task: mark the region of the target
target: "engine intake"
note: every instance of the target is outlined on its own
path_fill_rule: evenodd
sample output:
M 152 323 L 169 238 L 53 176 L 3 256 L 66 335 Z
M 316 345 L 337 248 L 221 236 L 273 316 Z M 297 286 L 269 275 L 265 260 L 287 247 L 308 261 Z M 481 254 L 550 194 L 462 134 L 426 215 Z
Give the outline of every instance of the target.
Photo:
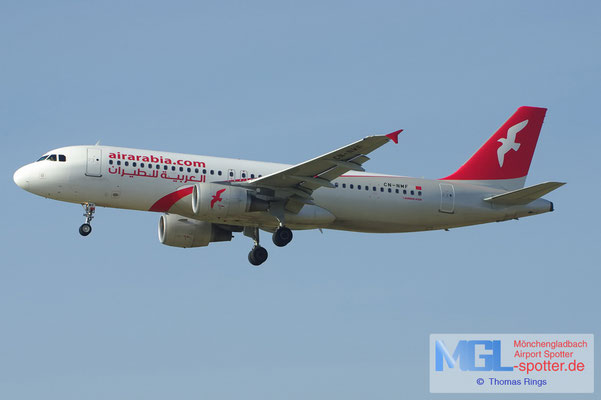
M 232 237 L 231 232 L 221 228 L 212 223 L 191 219 L 174 214 L 165 214 L 160 217 L 158 228 L 159 239 L 161 243 L 170 246 L 186 248 L 208 246 L 210 242 L 231 241 Z

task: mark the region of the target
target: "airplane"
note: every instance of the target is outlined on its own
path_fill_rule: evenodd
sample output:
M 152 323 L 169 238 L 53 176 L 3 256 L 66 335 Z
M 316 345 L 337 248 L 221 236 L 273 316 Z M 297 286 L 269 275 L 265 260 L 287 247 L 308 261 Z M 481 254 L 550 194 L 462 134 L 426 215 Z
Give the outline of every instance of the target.
M 522 106 L 510 117 L 467 162 L 449 176 L 435 180 L 366 172 L 362 165 L 369 160 L 368 154 L 389 142 L 397 143 L 402 129 L 385 135 L 370 136 L 302 163 L 291 165 L 98 145 L 68 146 L 49 151 L 37 160 L 18 169 L 13 177 L 16 184 L 27 191 L 43 197 L 83 205 L 85 221 L 78 230 L 83 237 L 89 235 L 92 229 L 91 223 L 97 206 L 163 213 L 159 219 L 158 234 L 161 244 L 184 248 L 208 246 L 212 242 L 232 241 L 233 233 L 241 232 L 255 241 L 247 260 L 256 267 L 267 261 L 268 251 L 260 245 L 259 230 L 271 233 L 273 242 L 278 247 L 286 246 L 293 239 L 293 230 L 324 229 L 377 233 L 393 233 L 437 230 L 509 220 L 554 211 L 553 203 L 541 197 L 566 183 L 547 182 L 524 187 L 547 108 Z

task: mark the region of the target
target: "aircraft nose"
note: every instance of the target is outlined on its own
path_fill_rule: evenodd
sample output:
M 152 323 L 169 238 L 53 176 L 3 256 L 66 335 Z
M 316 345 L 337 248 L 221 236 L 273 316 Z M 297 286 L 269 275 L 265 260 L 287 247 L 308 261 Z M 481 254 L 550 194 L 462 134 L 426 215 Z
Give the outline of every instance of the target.
M 26 170 L 26 166 L 20 168 L 13 174 L 13 179 L 17 186 L 18 186 L 25 190 L 28 190 L 30 185 L 29 178 L 28 174 Z

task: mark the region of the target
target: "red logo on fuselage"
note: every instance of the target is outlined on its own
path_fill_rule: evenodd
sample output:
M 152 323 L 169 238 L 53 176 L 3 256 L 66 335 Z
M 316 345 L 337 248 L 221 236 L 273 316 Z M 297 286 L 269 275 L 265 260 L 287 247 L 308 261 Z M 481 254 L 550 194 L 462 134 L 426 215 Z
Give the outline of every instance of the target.
M 212 198 L 210 206 L 211 210 L 214 207 L 215 203 L 220 202 L 224 199 L 221 196 L 221 194 L 227 189 L 220 189 L 222 190 L 218 190 L 215 195 L 212 196 Z

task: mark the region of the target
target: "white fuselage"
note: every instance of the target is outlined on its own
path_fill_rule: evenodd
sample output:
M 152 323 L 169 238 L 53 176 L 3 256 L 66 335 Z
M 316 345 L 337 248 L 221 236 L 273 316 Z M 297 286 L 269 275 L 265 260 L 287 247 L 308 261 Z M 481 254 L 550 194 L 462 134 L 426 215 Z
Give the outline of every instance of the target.
M 280 171 L 290 165 L 272 163 L 104 146 L 70 146 L 51 151 L 46 154 L 64 155 L 65 162 L 45 160 L 28 164 L 17 171 L 14 178 L 19 186 L 40 196 L 73 203 L 94 203 L 99 206 L 146 211 L 163 211 L 195 218 L 190 205 L 190 196 L 170 200 L 170 194 L 200 182 L 242 182 Z M 305 205 L 299 214 L 287 213 L 287 225 L 293 229 L 309 229 L 322 228 L 366 232 L 404 232 L 442 229 L 512 219 L 552 211 L 552 203 L 541 198 L 524 206 L 496 206 L 482 199 L 505 192 L 500 189 L 458 181 L 421 179 L 363 172 L 350 172 L 334 180 L 335 188 L 319 188 L 312 193 L 313 204 Z M 279 224 L 276 218 L 264 211 L 256 211 L 245 216 L 208 222 L 241 226 L 252 226 L 272 230 Z

